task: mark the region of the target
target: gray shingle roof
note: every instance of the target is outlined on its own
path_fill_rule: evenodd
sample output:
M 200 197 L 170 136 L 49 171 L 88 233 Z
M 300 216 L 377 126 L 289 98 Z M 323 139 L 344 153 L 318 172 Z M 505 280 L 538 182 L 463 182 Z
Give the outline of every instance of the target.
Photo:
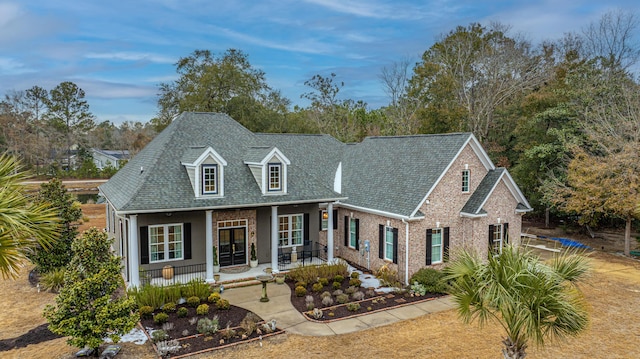
M 470 137 L 471 133 L 454 133 L 452 134 L 404 136 L 390 137 L 368 137 L 361 143 L 347 146 L 343 166 L 344 194 L 348 197 L 347 204 L 410 216 L 446 169 Z
M 471 215 L 482 215 L 487 213 L 482 208 L 482 207 L 500 179 L 501 179 L 506 170 L 505 168 L 497 168 L 494 170 L 490 170 L 485 176 L 460 212 Z
M 340 201 L 344 204 L 406 216 L 423 216 L 422 212 L 414 213 L 427 193 L 431 191 L 441 176 L 472 136 L 468 133 L 387 137 L 368 137 L 361 143 L 347 145 L 328 135 L 272 134 L 253 133 L 226 115 L 215 113 L 183 113 L 105 184 L 99 188 L 118 211 L 130 212 L 253 206 L 298 202 Z M 224 168 L 224 197 L 196 199 L 184 163 L 193 163 L 208 147 L 212 148 L 228 163 Z M 287 168 L 287 195 L 263 195 L 246 162 L 261 162 L 276 147 L 291 163 Z M 480 215 L 482 203 L 505 169 L 499 169 L 489 172 L 462 211 Z M 334 180 L 339 163 L 342 163 L 342 193 L 334 193 Z

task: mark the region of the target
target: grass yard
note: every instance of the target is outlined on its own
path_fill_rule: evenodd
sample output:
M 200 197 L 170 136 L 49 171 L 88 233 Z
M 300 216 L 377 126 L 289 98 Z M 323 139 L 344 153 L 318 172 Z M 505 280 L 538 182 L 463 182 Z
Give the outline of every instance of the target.
M 481 330 L 475 325 L 462 324 L 454 311 L 446 311 L 362 332 L 330 337 L 305 337 L 294 335 L 281 335 L 264 341 L 262 347 L 257 343 L 198 356 L 194 358 L 315 358 L 383 357 L 406 358 L 501 358 L 502 329 L 494 324 Z M 592 256 L 594 270 L 590 279 L 582 288 L 590 305 L 591 323 L 589 329 L 577 338 L 561 343 L 554 343 L 543 349 L 538 349 L 533 346 L 528 350 L 528 358 L 640 358 L 640 319 L 637 314 L 640 303 L 640 261 L 602 252 L 594 252 Z M 41 314 L 45 305 L 54 301 L 54 294 L 39 292 L 28 284 L 27 275 L 30 267 L 25 267 L 18 280 L 0 280 L 0 301 L 4 308 L 0 313 L 0 341 L 15 338 L 46 322 Z M 0 353 L 1 358 L 72 358 L 77 349 L 66 345 L 65 339 L 57 339 Z M 93 226 L 104 228 L 104 205 L 83 205 L 83 211 L 86 222 L 82 226 L 82 230 Z M 117 358 L 154 358 L 150 344 L 142 345 L 126 343 Z

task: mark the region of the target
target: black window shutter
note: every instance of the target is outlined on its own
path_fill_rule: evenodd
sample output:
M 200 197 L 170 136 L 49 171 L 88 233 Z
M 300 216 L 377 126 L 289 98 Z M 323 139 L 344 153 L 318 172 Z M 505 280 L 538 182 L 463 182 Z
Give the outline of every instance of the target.
M 398 230 L 397 228 L 393 228 L 393 263 L 398 263 Z
M 489 229 L 488 238 L 489 247 L 490 251 L 492 250 L 493 242 L 493 236 L 495 229 L 494 225 L 489 225 Z
M 508 244 L 509 242 L 508 224 L 509 223 L 504 223 L 503 226 L 504 244 Z
M 309 228 L 310 224 L 310 218 L 309 213 L 304 213 L 303 218 L 303 244 L 307 247 L 310 243 L 310 239 L 309 232 L 310 234 Z
M 140 246 L 140 253 L 141 259 L 140 257 L 141 264 L 148 264 L 149 262 L 149 245 L 148 230 L 148 226 L 142 226 L 139 228 L 140 236 L 139 240 Z
M 385 234 L 385 229 L 384 225 L 379 225 L 379 258 L 384 259 L 384 250 L 385 242 L 384 238 Z
M 448 226 L 443 229 L 443 260 L 444 262 L 448 262 L 449 258 L 449 245 L 450 247 L 449 234 L 450 230 Z
M 336 230 L 338 229 L 338 212 L 337 210 L 333 210 L 333 229 Z
M 359 219 L 354 219 L 355 223 L 355 238 L 356 236 L 355 249 L 358 250 L 359 250 Z
M 319 223 L 318 221 L 320 229 L 321 231 L 322 229 L 323 215 L 322 217 L 323 210 L 320 210 L 319 213 Z
M 432 229 L 427 229 L 426 232 L 426 265 L 431 265 L 432 263 L 432 258 L 431 260 L 432 254 Z
M 346 216 L 344 218 L 344 243 L 345 247 L 348 247 L 350 243 L 349 234 L 349 218 L 350 217 Z
M 191 230 L 191 223 L 184 223 L 184 259 L 192 259 L 192 249 Z

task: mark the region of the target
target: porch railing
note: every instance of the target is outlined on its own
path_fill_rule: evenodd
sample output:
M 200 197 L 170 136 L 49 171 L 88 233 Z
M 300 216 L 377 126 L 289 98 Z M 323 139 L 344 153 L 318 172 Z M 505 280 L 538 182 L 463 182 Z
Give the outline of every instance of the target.
M 171 266 L 171 269 L 166 268 L 152 269 L 139 269 L 141 285 L 149 284 L 160 285 L 170 285 L 178 283 L 186 283 L 195 279 L 205 279 L 206 275 L 206 263 L 200 263 L 202 264 L 197 264 L 181 266 Z
M 317 265 L 327 261 L 327 247 L 315 241 L 311 246 L 305 246 L 303 250 L 297 252 L 297 261 L 292 263 L 291 253 L 280 252 L 278 256 L 278 270 L 282 271 L 290 269 L 296 266 Z

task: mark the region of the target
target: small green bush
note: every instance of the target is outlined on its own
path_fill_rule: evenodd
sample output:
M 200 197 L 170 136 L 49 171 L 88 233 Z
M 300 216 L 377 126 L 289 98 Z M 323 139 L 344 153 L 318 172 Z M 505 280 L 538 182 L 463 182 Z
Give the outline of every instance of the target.
M 216 308 L 220 310 L 226 310 L 230 309 L 230 304 L 228 300 L 221 298 L 216 303 Z
M 362 283 L 360 279 L 356 278 L 351 278 L 349 281 L 349 285 L 351 286 L 360 287 Z
M 197 307 L 199 304 L 200 306 L 200 298 L 197 296 L 192 296 L 187 298 L 187 304 L 192 307 Z
M 295 292 L 296 296 L 301 297 L 305 296 L 307 293 L 307 291 L 305 287 L 303 286 L 296 286 L 295 288 Z
M 188 314 L 188 309 L 185 307 L 180 307 L 177 311 L 177 316 L 181 318 L 183 318 L 187 316 Z
M 349 295 L 350 295 L 356 292 L 356 288 L 352 286 L 349 287 L 344 290 L 344 293 L 348 294 Z
M 211 335 L 215 334 L 218 330 L 218 325 L 219 325 L 217 316 L 212 319 L 206 318 L 202 318 L 198 320 L 197 325 L 197 329 L 200 334 L 207 335 Z
M 354 272 L 356 271 L 352 272 L 351 271 L 350 278 L 355 279 L 359 279 L 360 273 L 358 272 Z
M 416 282 L 424 286 L 424 289 L 429 293 L 446 293 L 447 289 L 447 285 L 445 280 L 443 279 L 445 275 L 442 271 L 437 270 L 433 268 L 422 268 L 415 273 L 411 276 L 410 283 L 414 283 Z
M 342 285 L 342 283 L 340 282 L 334 281 L 332 285 L 332 288 L 335 290 L 340 289 Z
M 326 307 L 329 306 L 333 305 L 334 301 L 332 297 L 331 296 L 327 296 L 322 298 L 322 305 Z
M 318 283 L 322 284 L 323 286 L 327 286 L 329 282 L 328 278 L 324 277 L 320 278 L 319 277 Z
M 176 304 L 172 302 L 168 302 L 167 304 L 166 302 L 162 308 L 163 311 L 167 313 L 175 312 L 176 310 Z
M 340 283 L 344 281 L 344 276 L 339 274 L 339 275 L 334 276 L 334 282 L 340 282 Z
M 151 318 L 151 317 L 153 313 L 153 308 L 150 306 L 143 306 L 139 308 L 139 313 L 141 318 L 145 318 L 146 319 Z
M 329 291 L 325 291 L 320 295 L 322 298 L 327 297 L 331 297 L 331 293 Z
M 207 298 L 208 302 L 213 303 L 215 303 L 221 298 L 219 293 L 218 292 L 214 292 Z
M 197 307 L 196 312 L 197 315 L 204 316 L 208 314 L 209 312 L 209 305 L 205 304 L 202 304 Z
M 343 304 L 348 302 L 349 300 L 349 295 L 342 293 L 344 294 L 341 294 L 336 297 L 336 301 L 340 304 Z
M 350 303 L 346 305 L 347 310 L 354 312 L 358 311 L 361 307 L 359 303 Z
M 166 340 L 170 337 L 169 336 L 164 330 L 156 330 L 151 333 L 152 340 L 155 343 L 165 340 Z
M 323 290 L 323 286 L 320 282 L 313 284 L 312 289 L 313 292 L 319 292 Z
M 307 282 L 303 281 L 298 281 L 297 283 L 296 281 L 295 287 L 301 286 L 306 288 L 307 286 Z
M 168 318 L 168 314 L 163 312 L 160 312 L 153 316 L 153 319 L 155 323 L 160 324 L 167 322 Z

